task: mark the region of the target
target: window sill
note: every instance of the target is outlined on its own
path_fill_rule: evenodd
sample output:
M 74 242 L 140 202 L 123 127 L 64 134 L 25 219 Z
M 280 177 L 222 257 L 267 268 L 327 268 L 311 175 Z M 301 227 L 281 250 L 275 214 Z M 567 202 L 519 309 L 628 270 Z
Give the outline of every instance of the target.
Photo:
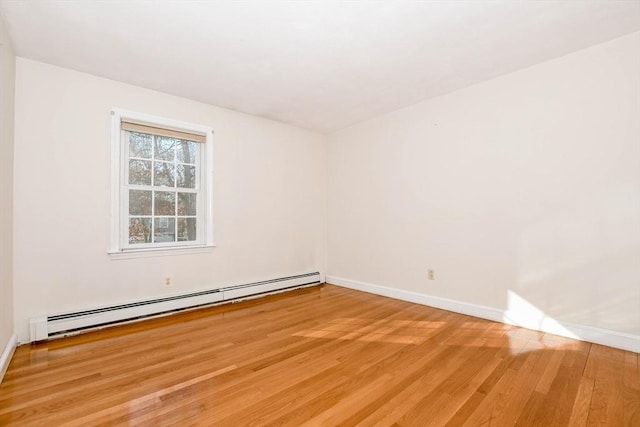
M 108 254 L 112 260 L 132 259 L 141 258 L 156 257 L 180 255 L 187 255 L 213 252 L 214 246 L 212 245 L 208 245 L 206 246 L 175 248 L 151 248 L 109 252 Z

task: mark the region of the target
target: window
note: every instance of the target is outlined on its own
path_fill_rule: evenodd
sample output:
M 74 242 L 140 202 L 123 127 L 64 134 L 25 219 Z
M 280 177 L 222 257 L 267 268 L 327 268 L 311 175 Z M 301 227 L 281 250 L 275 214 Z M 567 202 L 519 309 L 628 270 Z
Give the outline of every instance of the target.
M 213 145 L 211 128 L 114 109 L 112 128 L 112 171 L 113 175 L 112 196 L 112 219 L 111 254 L 125 257 L 157 254 L 161 255 L 192 251 L 213 246 L 212 209 L 212 163 Z

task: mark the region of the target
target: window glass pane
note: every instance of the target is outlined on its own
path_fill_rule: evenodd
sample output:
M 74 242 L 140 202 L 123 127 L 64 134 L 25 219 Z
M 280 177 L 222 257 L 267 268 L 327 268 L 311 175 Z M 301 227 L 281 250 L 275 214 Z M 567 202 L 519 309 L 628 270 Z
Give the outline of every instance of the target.
M 178 218 L 178 241 L 196 241 L 196 218 Z
M 151 207 L 152 193 L 151 191 L 137 190 L 129 190 L 129 215 L 151 215 Z
M 129 223 L 129 244 L 149 243 L 151 239 L 150 240 L 151 226 L 151 218 L 130 218 Z
M 176 172 L 177 182 L 177 186 L 183 188 L 195 188 L 195 173 L 196 169 L 195 166 L 191 166 L 185 165 L 179 164 L 181 165 L 177 165 Z
M 167 215 L 175 215 L 176 204 L 175 201 L 175 193 L 171 192 L 155 191 L 154 208 L 154 216 Z
M 178 215 L 183 216 L 196 216 L 196 199 L 197 195 L 194 193 L 178 193 Z
M 160 162 L 154 162 L 154 184 L 152 185 L 159 186 L 174 187 L 175 183 L 175 165 L 170 163 Z
M 210 220 L 206 192 L 208 183 L 202 179 L 208 172 L 207 146 L 203 145 L 201 135 L 192 135 L 200 126 L 185 125 L 184 132 L 164 133 L 161 117 L 145 122 L 144 115 L 133 114 L 120 117 L 120 146 L 114 148 L 113 154 L 124 154 L 113 158 L 117 160 L 120 203 L 118 215 L 114 217 L 119 229 L 111 247 L 125 251 L 129 249 L 144 251 L 155 248 L 166 248 L 191 247 L 206 243 L 208 238 L 207 228 Z M 174 131 L 173 125 L 167 124 L 167 131 Z M 119 117 L 121 113 L 113 116 Z
M 154 242 L 175 242 L 175 218 L 154 218 Z
M 147 158 L 151 158 L 152 148 L 152 136 L 148 134 L 139 133 L 135 132 L 129 132 L 129 156 L 132 157 Z
M 182 140 L 178 140 L 177 147 L 177 151 L 178 161 L 183 163 L 196 164 L 196 152 L 198 143 L 190 141 Z
M 178 140 L 173 138 L 166 137 L 160 136 L 155 136 L 155 154 L 154 152 L 155 159 L 170 161 L 175 161 L 175 145 Z
M 139 160 L 129 160 L 129 184 L 144 185 L 151 185 L 151 161 Z

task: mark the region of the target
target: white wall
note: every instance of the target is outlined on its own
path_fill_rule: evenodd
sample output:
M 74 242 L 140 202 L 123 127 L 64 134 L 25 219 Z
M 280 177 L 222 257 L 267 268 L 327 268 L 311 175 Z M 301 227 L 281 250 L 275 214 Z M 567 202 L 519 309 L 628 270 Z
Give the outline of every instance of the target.
M 14 95 L 15 59 L 10 40 L 7 34 L 0 16 L 0 355 L 7 346 L 12 347 L 10 342 L 13 332 L 13 162 L 14 140 Z M 0 363 L 0 381 L 2 377 L 2 367 Z
M 640 32 L 596 46 L 370 120 L 331 135 L 328 150 L 328 275 L 505 310 L 510 290 L 552 318 L 632 334 L 640 334 Z M 435 270 L 436 281 L 426 280 L 429 267 Z
M 388 114 L 329 136 L 328 157 L 323 136 L 271 121 L 20 58 L 16 72 L 14 211 L 14 325 L 22 341 L 28 340 L 27 323 L 30 317 L 317 270 L 324 273 L 326 253 L 330 275 L 507 310 L 510 291 L 557 319 L 640 335 L 640 57 L 640 32 Z M 112 106 L 212 126 L 215 130 L 215 205 L 216 249 L 207 254 L 113 261 L 107 254 L 109 231 L 109 113 Z M 10 222 L 10 174 L 3 126 L 2 163 L 2 220 Z M 9 226 L 2 225 L 3 271 L 11 273 Z M 174 288 L 163 287 L 165 275 L 173 275 Z M 436 281 L 425 278 L 428 267 L 436 270 Z M 3 317 L 12 309 L 2 296 Z
M 163 295 L 217 287 L 315 271 L 324 273 L 326 248 L 326 144 L 324 136 L 290 126 L 18 57 L 16 69 L 15 174 L 15 325 L 20 341 L 28 340 L 28 319 L 34 316 L 113 304 Z M 110 154 L 110 111 L 113 106 L 130 110 L 213 127 L 215 146 L 214 222 L 216 247 L 212 253 L 139 259 L 113 260 L 107 255 L 109 234 Z M 174 286 L 166 289 L 163 278 L 166 274 L 173 277 Z

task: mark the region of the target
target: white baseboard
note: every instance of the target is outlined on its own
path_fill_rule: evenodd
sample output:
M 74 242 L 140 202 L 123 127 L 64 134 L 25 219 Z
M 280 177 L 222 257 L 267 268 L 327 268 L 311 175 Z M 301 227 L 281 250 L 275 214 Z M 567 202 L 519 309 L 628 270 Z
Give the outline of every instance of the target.
M 12 357 L 17 345 L 17 337 L 14 332 L 10 337 L 4 349 L 0 358 L 0 382 L 2 382 L 3 377 L 7 370 Z
M 327 283 L 401 300 L 503 323 L 518 326 L 575 339 L 604 345 L 634 352 L 640 352 L 640 335 L 636 335 L 564 321 L 556 320 L 544 315 L 544 313 L 523 315 L 522 313 L 511 310 L 505 310 L 459 301 L 378 285 L 327 275 L 325 279 Z
M 320 272 L 311 272 L 255 282 L 216 287 L 185 293 L 173 294 L 134 301 L 129 301 L 122 304 L 88 308 L 74 312 L 44 314 L 29 319 L 29 342 L 35 342 L 72 335 L 121 323 L 127 323 L 153 317 L 162 316 L 184 310 L 190 310 L 195 308 L 254 298 L 297 288 L 311 286 L 322 283 Z

